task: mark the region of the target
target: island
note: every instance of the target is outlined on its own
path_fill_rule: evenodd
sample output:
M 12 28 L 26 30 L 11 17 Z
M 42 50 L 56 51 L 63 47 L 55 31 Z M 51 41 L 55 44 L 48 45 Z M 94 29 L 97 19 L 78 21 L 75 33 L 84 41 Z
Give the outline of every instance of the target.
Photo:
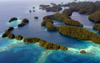
M 23 26 L 28 23 L 29 23 L 29 20 L 25 18 L 24 18 L 21 23 L 16 26 L 20 27 Z
M 98 31 L 100 32 L 100 23 L 98 23 L 94 25 L 93 28 Z
M 56 13 L 56 14 L 44 16 L 43 19 L 55 19 L 61 21 L 62 21 L 66 24 L 75 26 L 79 26 L 82 27 L 83 25 L 79 22 L 75 20 L 73 20 L 67 15 L 63 13 Z M 59 17 L 59 18 L 58 19 L 58 17 Z
M 85 50 L 81 50 L 80 53 L 86 53 L 86 51 Z
M 100 10 L 98 1 L 96 2 L 77 2 L 79 3 L 74 2 L 66 4 L 61 4 L 57 5 L 54 3 L 50 3 L 54 6 L 50 7 L 50 5 L 41 5 L 39 6 L 43 8 L 41 9 L 45 9 L 47 11 L 56 11 L 56 12 L 61 10 L 62 9 L 61 6 L 67 6 L 71 7 L 68 9 L 64 9 L 62 13 L 58 13 L 51 15 L 44 16 L 43 19 L 44 19 L 42 23 L 41 24 L 42 26 L 45 25 L 47 26 L 47 30 L 52 30 L 52 31 L 56 30 L 61 34 L 67 36 L 68 36 L 82 40 L 89 40 L 94 42 L 95 43 L 100 44 L 100 35 L 99 35 L 86 29 L 81 27 L 84 25 L 79 22 L 70 18 L 69 16 L 71 16 L 73 12 L 73 11 L 77 11 L 81 14 L 85 14 L 90 15 L 88 18 L 93 21 L 95 22 L 99 22 L 100 20 L 99 15 L 100 17 Z M 18 40 L 22 40 L 22 38 L 23 40 L 23 42 L 28 43 L 40 43 L 38 44 L 46 49 L 55 49 L 68 50 L 68 48 L 64 46 L 61 46 L 55 43 L 51 43 L 39 38 L 35 37 L 26 37 L 23 39 L 23 38 L 23 36 L 19 35 L 16 36 L 13 34 L 9 32 L 11 31 L 15 28 L 12 27 L 9 27 L 4 33 L 2 36 L 3 37 L 7 37 L 11 39 L 15 39 L 14 38 Z M 57 19 L 55 20 L 63 21 L 63 22 L 68 25 L 66 25 L 58 27 L 57 27 L 54 25 L 52 20 L 49 19 Z M 29 20 L 25 18 L 25 20 L 24 18 L 20 24 L 18 24 L 18 27 L 23 26 L 27 23 L 29 22 Z M 99 23 L 95 25 L 94 24 L 93 28 L 99 31 L 100 31 L 100 23 Z M 14 18 L 16 17 L 12 18 L 11 17 L 10 22 L 18 19 Z M 80 53 L 86 53 L 86 51 L 85 50 L 81 50 Z M 38 17 L 36 16 L 33 18 L 38 19 Z M 31 12 L 31 10 L 28 11 Z M 33 8 L 34 10 L 34 7 Z
M 10 27 L 9 26 L 8 31 L 12 31 L 14 28 L 15 27 Z
M 33 18 L 38 19 L 38 17 L 36 16 Z
M 8 33 L 8 38 L 12 39 L 15 38 L 15 35 L 11 33 L 9 35 Z
M 97 11 L 93 13 L 94 14 L 89 15 L 88 19 L 89 17 L 89 21 L 90 20 L 94 22 L 98 22 L 97 23 L 99 22 L 100 24 L 100 11 Z
M 11 22 L 17 20 L 19 20 L 15 17 L 12 18 L 8 21 Z
M 70 7 L 71 10 L 73 11 L 77 11 L 81 14 L 84 14 L 89 15 L 95 12 L 96 11 L 100 11 L 100 1 L 95 1 L 97 2 L 74 2 L 66 4 L 59 4 L 59 6 Z
M 18 34 L 15 38 L 18 40 L 22 40 L 23 38 L 23 36 L 19 35 Z
M 54 6 L 50 7 L 50 5 L 46 5 L 42 4 L 40 5 L 40 9 L 43 9 L 47 11 L 48 13 L 50 11 L 57 12 L 63 9 L 59 6 L 53 3 L 50 3 Z
M 42 25 L 46 25 L 47 26 L 47 30 L 58 30 L 60 28 L 53 25 L 53 21 L 49 19 L 45 19 L 41 24 Z
M 11 39 L 15 38 L 15 35 L 11 33 L 9 32 L 11 31 L 6 30 L 2 36 L 3 37 L 7 37 Z
M 30 38 L 26 37 L 22 40 L 25 42 L 29 43 L 33 43 L 38 42 L 40 45 L 41 46 L 45 48 L 46 49 L 57 49 L 68 50 L 68 48 L 63 46 L 61 46 L 55 43 L 51 43 L 39 38 L 30 37 L 32 38 Z
M 65 15 L 71 16 L 73 11 L 70 9 L 64 9 L 62 13 L 67 14 Z
M 2 36 L 3 37 L 7 37 L 10 33 L 10 31 L 6 30 Z
M 9 27 L 6 31 L 5 29 L 4 35 L 3 33 L 2 37 L 7 37 L 10 33 L 10 37 L 11 35 L 10 30 L 11 32 L 14 28 L 13 27 Z
M 31 12 L 31 10 L 28 11 Z
M 35 9 L 35 7 L 32 8 Z
M 68 36 L 82 40 L 90 40 L 94 42 L 95 43 L 100 44 L 100 38 L 99 40 L 100 36 L 100 35 L 99 35 L 95 33 L 85 29 L 85 28 L 73 26 L 64 25 L 65 26 L 61 26 L 59 29 L 59 33 L 60 33 L 64 35 Z
M 52 11 L 57 12 L 63 9 L 59 6 L 53 6 L 51 7 L 46 8 L 46 10 L 47 12 Z

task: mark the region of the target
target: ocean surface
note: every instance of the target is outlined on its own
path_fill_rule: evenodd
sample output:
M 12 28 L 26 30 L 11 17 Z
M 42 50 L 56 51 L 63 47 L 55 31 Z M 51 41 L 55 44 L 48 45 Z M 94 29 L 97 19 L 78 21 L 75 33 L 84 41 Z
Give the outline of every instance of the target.
M 100 63 L 100 45 L 98 44 L 96 44 L 91 41 L 87 41 L 81 40 L 67 36 L 65 36 L 61 34 L 57 31 L 47 31 L 46 26 L 41 26 L 41 22 L 43 21 L 43 16 L 50 15 L 57 13 L 57 12 L 47 12 L 44 10 L 39 9 L 39 5 L 42 4 L 50 4 L 51 2 L 53 3 L 60 4 L 61 2 L 66 3 L 73 2 L 73 0 L 0 0 L 0 63 Z M 47 50 L 40 46 L 39 47 L 39 43 L 24 43 L 23 40 L 10 39 L 6 37 L 7 38 L 3 38 L 1 37 L 5 30 L 9 28 L 11 25 L 15 29 L 10 32 L 16 35 L 14 36 L 21 35 L 24 37 L 37 37 L 45 40 L 52 43 L 56 43 L 60 45 L 68 47 L 68 49 L 67 51 L 59 50 Z M 77 13 L 79 12 L 72 12 L 74 13 L 70 16 L 71 18 L 80 22 L 84 25 L 83 28 L 84 28 L 98 34 L 100 34 L 100 32 L 97 31 L 93 29 L 93 25 L 97 24 L 88 20 L 88 15 L 82 14 Z M 27 18 L 29 21 L 29 23 L 22 27 L 17 27 L 18 24 L 22 22 L 20 21 L 25 18 Z M 55 26 L 59 26 L 66 25 L 62 22 L 57 20 L 54 20 L 52 19 L 54 23 Z M 14 21 L 10 23 L 8 21 L 13 17 L 17 17 L 19 19 L 16 21 Z M 84 54 L 80 53 L 80 50 L 85 50 L 87 53 Z M 90 1 L 94 2 L 97 0 L 79 0 L 82 1 Z M 64 8 L 60 11 L 59 12 L 60 13 L 65 9 L 69 7 L 61 7 Z M 34 19 L 34 16 L 38 16 L 39 17 L 38 19 Z M 35 10 L 35 12 L 31 12 L 30 14 L 29 10 Z M 35 9 L 32 8 L 35 7 Z

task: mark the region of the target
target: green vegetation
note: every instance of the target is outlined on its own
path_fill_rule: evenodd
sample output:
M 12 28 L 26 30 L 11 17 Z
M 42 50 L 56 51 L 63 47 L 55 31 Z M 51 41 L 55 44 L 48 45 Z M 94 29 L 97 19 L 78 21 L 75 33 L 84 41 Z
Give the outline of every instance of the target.
M 75 20 L 69 19 L 65 19 L 64 22 L 66 24 L 76 26 L 83 26 L 81 23 Z
M 65 10 L 61 13 L 67 14 L 65 15 L 71 16 L 72 14 L 72 10 L 70 9 L 63 9 Z
M 63 46 L 60 46 L 60 49 L 64 50 L 68 50 L 68 48 Z
M 45 20 L 40 24 L 42 25 L 46 25 L 47 26 L 47 30 L 58 30 L 60 28 L 53 25 L 53 21 L 49 19 L 47 19 Z
M 100 23 L 96 24 L 92 27 L 95 29 L 100 32 Z
M 8 30 L 8 31 L 12 31 L 14 28 L 13 27 L 9 27 Z
M 46 42 L 44 45 L 44 48 L 47 49 L 53 49 L 53 43 Z
M 12 39 L 15 38 L 15 35 L 11 33 L 9 35 L 8 33 L 8 38 Z
M 80 39 L 83 40 L 90 40 L 96 43 L 100 44 L 100 35 L 97 35 L 97 34 L 85 29 L 85 28 L 73 26 L 68 26 L 64 25 L 66 26 L 62 26 L 59 28 L 59 32 L 64 35 L 73 37 L 74 38 Z
M 85 14 L 86 13 L 85 9 L 80 9 L 79 12 L 81 14 Z
M 40 9 L 44 9 L 48 12 L 49 11 L 55 11 L 56 12 L 62 10 L 62 8 L 54 3 L 50 3 L 54 6 L 50 7 L 50 5 L 46 5 L 42 4 L 40 5 Z
M 62 21 L 66 24 L 76 26 L 83 26 L 80 22 L 73 20 L 68 16 L 66 14 L 62 13 L 57 13 L 52 15 L 48 15 L 42 18 L 45 19 L 55 19 L 61 21 Z
M 35 42 L 39 42 L 40 46 L 44 47 L 46 49 L 58 49 L 67 50 L 67 47 L 61 46 L 57 44 L 53 43 L 47 42 L 44 40 L 39 38 L 35 38 L 31 37 L 32 38 L 25 37 L 27 38 L 23 38 L 25 39 L 22 41 L 31 43 Z
M 55 6 L 57 5 L 50 7 L 46 8 L 47 13 L 49 11 L 56 11 L 56 12 L 61 10 L 63 9 L 59 6 Z
M 100 35 L 95 34 L 95 35 L 91 37 L 91 41 L 96 42 L 94 43 L 100 44 Z
M 44 40 L 43 42 L 39 42 L 40 46 L 44 46 L 46 43 Z
M 86 53 L 86 51 L 85 50 L 81 50 L 80 53 Z
M 19 27 L 24 26 L 27 22 L 28 24 L 29 20 L 25 18 L 24 18 L 21 23 L 17 25 Z
M 7 37 L 10 33 L 7 29 L 2 36 L 3 37 Z
M 11 22 L 15 20 L 19 20 L 15 17 L 12 18 L 8 21 Z
M 25 37 L 23 41 L 26 42 L 30 42 L 31 43 L 35 42 L 39 42 L 40 39 L 39 38 L 35 38 L 31 37 L 32 38 Z
M 28 23 L 30 21 L 28 19 L 24 18 L 22 21 L 22 23 Z
M 18 40 L 22 40 L 23 38 L 23 36 L 19 35 L 18 34 L 15 38 Z
M 38 17 L 36 16 L 33 18 L 38 19 Z
M 79 3 L 74 2 L 66 4 L 64 5 L 69 6 L 70 6 L 70 9 L 74 10 L 72 11 L 77 11 L 81 14 L 88 14 L 89 15 L 93 13 L 98 10 L 100 10 L 100 1 L 95 1 L 97 2 L 77 2 Z
M 45 19 L 42 23 L 41 21 L 41 25 L 46 25 L 47 22 L 51 22 L 53 25 L 53 21 L 49 19 Z
M 60 46 L 58 44 L 54 44 L 52 43 L 46 42 L 44 46 L 45 49 L 60 49 Z
M 26 25 L 23 23 L 21 23 L 16 26 L 20 27 Z
M 2 36 L 2 37 L 6 37 L 11 38 L 11 39 L 15 37 L 14 34 L 11 34 L 10 31 L 14 29 L 13 27 L 9 27 L 4 33 Z
M 88 17 L 89 19 L 95 22 L 100 22 L 100 11 L 97 11 L 95 12 Z
M 55 19 L 60 21 L 64 21 L 66 19 L 72 19 L 70 17 L 63 13 L 56 13 L 56 14 L 44 16 L 43 19 Z M 59 17 L 59 18 L 58 19 L 58 17 Z

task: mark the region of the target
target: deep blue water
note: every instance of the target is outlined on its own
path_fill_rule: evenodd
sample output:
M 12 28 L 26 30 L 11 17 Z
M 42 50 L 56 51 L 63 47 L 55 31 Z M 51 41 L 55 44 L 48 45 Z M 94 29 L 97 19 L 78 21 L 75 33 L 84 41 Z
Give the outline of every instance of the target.
M 13 39 L 3 38 L 0 37 L 0 59 L 0 63 L 100 63 L 100 59 L 99 61 L 100 55 L 100 45 L 96 44 L 93 43 L 89 41 L 85 41 L 77 39 L 71 37 L 65 36 L 61 34 L 57 31 L 48 31 L 46 30 L 46 26 L 41 26 L 41 22 L 43 21 L 43 16 L 54 14 L 57 12 L 47 12 L 44 10 L 39 9 L 39 5 L 42 4 L 51 4 L 49 3 L 53 2 L 57 4 L 62 3 L 60 2 L 66 3 L 74 1 L 72 0 L 59 0 L 61 1 L 55 0 L 39 0 L 41 1 L 33 0 L 27 0 L 29 1 L 23 0 L 0 0 L 0 36 L 1 36 L 8 27 L 13 26 L 15 29 L 12 31 L 10 32 L 16 35 L 22 35 L 24 37 L 38 37 L 52 43 L 57 43 L 57 44 L 65 46 L 69 48 L 69 50 L 68 51 L 56 50 L 46 50 L 42 47 L 37 44 L 38 43 L 30 44 L 32 43 L 26 44 L 28 43 L 23 43 L 23 41 Z M 96 24 L 88 20 L 88 16 L 83 14 L 79 14 L 78 12 L 73 12 L 72 16 L 69 16 L 73 19 L 78 21 L 82 23 L 86 29 L 94 32 L 98 34 L 100 34 L 100 32 L 97 31 L 92 28 L 93 25 Z M 22 19 L 23 19 L 25 18 L 29 19 L 30 22 L 24 26 L 19 28 L 15 26 L 17 26 L 20 23 Z M 53 20 L 55 25 L 55 26 L 59 26 L 66 25 L 62 22 L 57 20 Z M 18 19 L 17 21 L 9 23 L 10 18 L 12 18 L 13 17 L 17 17 Z M 84 49 L 89 53 L 84 54 L 80 54 L 79 51 L 79 50 Z M 32 12 L 30 13 L 27 11 L 32 10 L 33 10 L 32 7 L 35 7 L 35 11 L 37 12 Z M 38 19 L 34 19 L 34 16 L 38 16 L 40 18 Z M 64 10 L 62 10 L 58 12 L 60 13 Z M 85 0 L 81 0 L 79 1 L 83 1 Z M 92 1 L 92 0 L 88 0 L 88 1 Z M 97 1 L 95 0 L 93 0 L 93 1 Z M 68 8 L 67 6 L 66 8 Z

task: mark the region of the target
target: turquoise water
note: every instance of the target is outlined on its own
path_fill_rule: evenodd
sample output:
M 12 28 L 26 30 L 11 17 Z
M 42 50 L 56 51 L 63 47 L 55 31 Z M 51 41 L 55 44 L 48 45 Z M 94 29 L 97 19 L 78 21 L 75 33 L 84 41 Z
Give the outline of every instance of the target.
M 53 2 L 58 4 L 62 2 L 65 3 L 71 2 L 74 0 L 59 0 L 61 1 L 55 0 L 39 0 L 41 1 L 33 0 L 27 0 L 29 1 L 23 0 L 0 0 L 0 63 L 100 63 L 100 59 L 99 61 L 100 55 L 100 45 L 94 43 L 90 41 L 85 41 L 77 39 L 71 37 L 65 36 L 61 34 L 57 31 L 48 31 L 46 30 L 46 26 L 41 26 L 41 22 L 43 21 L 43 16 L 54 14 L 57 12 L 47 12 L 44 10 L 39 9 L 39 5 L 42 4 L 51 4 L 49 3 Z M 60 45 L 62 45 L 68 47 L 68 49 L 67 51 L 59 50 L 46 50 L 37 43 L 31 44 L 33 43 L 25 43 L 21 40 L 11 39 L 5 38 L 1 38 L 2 35 L 7 28 L 11 26 L 15 27 L 14 28 L 14 30 L 10 32 L 16 35 L 22 35 L 24 37 L 38 37 L 52 43 L 56 43 Z M 97 31 L 92 28 L 93 25 L 96 24 L 88 20 L 88 19 L 87 15 L 80 14 L 77 12 L 73 12 L 72 16 L 70 16 L 72 19 L 77 20 L 83 24 L 86 29 L 94 32 L 98 34 L 100 34 L 100 32 Z M 30 22 L 24 26 L 18 28 L 17 25 L 22 22 L 20 21 L 23 19 L 25 18 L 29 19 Z M 57 20 L 54 20 L 52 19 L 54 23 L 55 26 L 59 26 L 66 25 L 62 22 Z M 18 19 L 19 20 L 9 23 L 8 21 L 13 17 L 17 17 Z M 86 50 L 87 52 L 86 54 L 82 54 L 78 52 L 81 50 Z M 28 11 L 31 10 L 33 10 L 32 7 L 35 7 L 35 11 L 37 12 L 33 12 L 29 13 Z M 40 18 L 38 19 L 34 19 L 34 16 L 38 16 Z M 61 13 L 63 10 L 62 10 L 58 12 Z M 92 0 L 88 0 L 91 1 L 93 1 Z M 80 0 L 82 1 L 84 0 Z M 64 7 L 62 8 L 64 9 Z M 66 8 L 68 8 L 67 6 Z M 96 0 L 93 0 L 94 1 Z

